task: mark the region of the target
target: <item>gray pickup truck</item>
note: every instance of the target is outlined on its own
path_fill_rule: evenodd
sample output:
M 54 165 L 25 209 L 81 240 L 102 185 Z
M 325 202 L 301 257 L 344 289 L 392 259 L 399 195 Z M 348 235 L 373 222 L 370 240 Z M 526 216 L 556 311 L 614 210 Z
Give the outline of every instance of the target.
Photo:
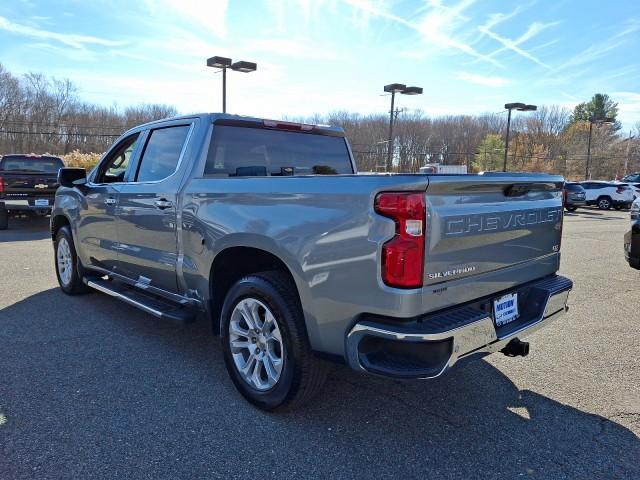
M 500 351 L 509 356 L 527 355 L 529 346 L 519 338 L 565 313 L 572 282 L 558 274 L 563 216 L 563 178 L 549 175 L 498 173 L 449 175 L 395 174 L 359 175 L 342 129 L 218 114 L 201 114 L 148 123 L 123 134 L 88 175 L 83 169 L 62 168 L 51 221 L 57 277 L 63 292 L 73 295 L 96 289 L 156 316 L 179 322 L 191 322 L 197 315 L 211 323 L 213 333 L 221 337 L 223 356 L 231 379 L 245 398 L 262 409 L 292 408 L 309 400 L 322 387 L 328 360 L 341 361 L 358 371 L 401 379 L 436 378 L 463 359 Z

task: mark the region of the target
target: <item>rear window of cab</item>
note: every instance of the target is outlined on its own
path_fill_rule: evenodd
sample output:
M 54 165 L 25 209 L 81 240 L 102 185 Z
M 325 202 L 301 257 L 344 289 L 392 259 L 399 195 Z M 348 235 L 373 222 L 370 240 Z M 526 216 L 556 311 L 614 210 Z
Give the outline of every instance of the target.
M 48 173 L 57 173 L 59 169 L 65 167 L 61 159 L 57 157 L 36 157 L 24 155 L 12 155 L 10 156 L 4 156 L 0 161 L 0 171 L 7 171 L 39 172 Z

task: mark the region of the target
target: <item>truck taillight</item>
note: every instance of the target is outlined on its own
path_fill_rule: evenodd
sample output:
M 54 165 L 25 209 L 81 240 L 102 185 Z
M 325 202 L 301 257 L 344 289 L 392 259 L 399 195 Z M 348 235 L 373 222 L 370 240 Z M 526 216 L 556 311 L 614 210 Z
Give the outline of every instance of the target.
M 4 178 L 0 177 L 0 194 L 4 193 L 3 192 L 3 185 L 4 187 L 3 179 Z
M 562 242 L 563 229 L 564 217 L 564 210 L 561 206 L 560 211 L 560 217 L 559 226 L 560 236 L 558 246 L 558 251 L 560 251 Z
M 621 194 L 625 192 L 626 188 L 625 186 L 619 186 L 618 188 L 617 186 L 616 192 L 617 194 Z
M 377 195 L 375 202 L 375 211 L 383 216 L 393 219 L 396 225 L 395 236 L 382 247 L 382 276 L 384 283 L 392 287 L 405 288 L 422 288 L 423 282 L 425 235 L 426 231 L 425 216 L 425 200 L 423 192 L 385 192 Z

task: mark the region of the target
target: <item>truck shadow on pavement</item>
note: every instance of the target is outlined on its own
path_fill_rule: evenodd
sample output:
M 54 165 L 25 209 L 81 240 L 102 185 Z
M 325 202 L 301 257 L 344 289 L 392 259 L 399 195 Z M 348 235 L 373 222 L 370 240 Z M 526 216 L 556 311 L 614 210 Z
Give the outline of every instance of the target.
M 9 229 L 0 231 L 0 243 L 7 242 L 15 242 L 41 240 L 50 237 L 50 217 L 28 217 L 12 218 L 9 219 Z
M 616 211 L 614 210 L 610 212 L 605 210 L 593 209 L 581 208 L 573 212 L 569 212 L 565 211 L 563 216 L 570 217 L 580 217 L 582 216 L 594 220 L 620 220 L 620 217 L 613 216 L 611 213 L 616 212 L 629 215 L 628 210 L 620 211 Z
M 31 478 L 38 469 L 55 478 L 113 478 L 114 471 L 126 478 L 387 478 L 627 478 L 640 477 L 640 440 L 632 431 L 609 419 L 568 406 L 531 390 L 519 390 L 505 374 L 484 360 L 470 362 L 442 378 L 426 382 L 401 382 L 358 374 L 341 365 L 333 366 L 324 391 L 311 406 L 289 413 L 263 413 L 248 405 L 236 392 L 226 374 L 218 341 L 210 336 L 210 327 L 203 321 L 184 328 L 165 323 L 98 293 L 71 298 L 52 288 L 0 310 L 0 412 L 6 420 L 0 427 L 0 458 L 0 478 Z

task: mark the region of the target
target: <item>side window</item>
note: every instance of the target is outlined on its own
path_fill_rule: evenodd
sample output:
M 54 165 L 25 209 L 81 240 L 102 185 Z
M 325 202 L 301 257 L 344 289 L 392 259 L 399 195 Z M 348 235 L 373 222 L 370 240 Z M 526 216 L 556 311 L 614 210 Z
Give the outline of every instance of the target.
M 183 147 L 191 125 L 182 125 L 180 126 L 160 128 L 151 131 L 139 165 L 136 180 L 138 182 L 158 181 L 167 178 L 176 171 Z
M 95 183 L 106 183 L 123 182 L 125 174 L 138 141 L 139 132 L 124 139 L 102 164 L 94 180 Z

